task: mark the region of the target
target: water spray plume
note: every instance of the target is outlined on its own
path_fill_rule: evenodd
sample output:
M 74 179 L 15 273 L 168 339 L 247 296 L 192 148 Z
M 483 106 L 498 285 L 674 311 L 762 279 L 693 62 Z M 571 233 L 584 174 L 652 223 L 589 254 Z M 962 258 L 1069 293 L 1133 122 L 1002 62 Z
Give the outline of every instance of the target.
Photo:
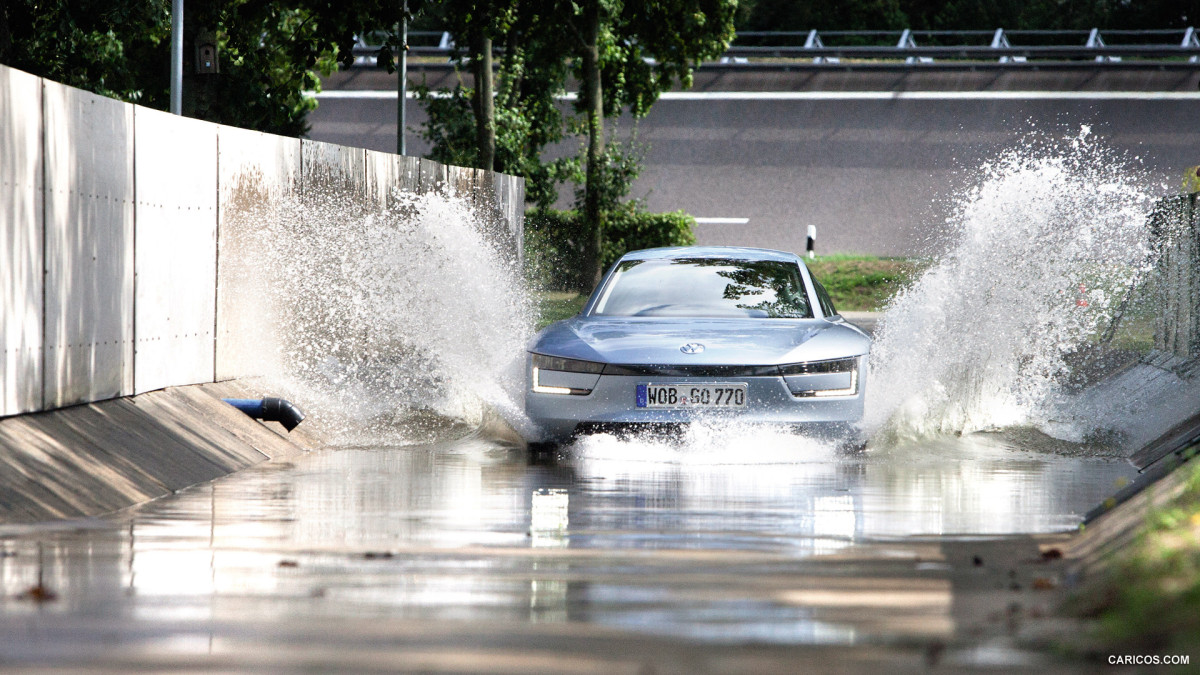
M 864 427 L 868 433 L 904 437 L 1037 425 L 1055 417 L 1054 404 L 1071 355 L 1089 347 L 1110 324 L 1130 288 L 1143 281 L 1153 262 L 1147 214 L 1153 202 L 1138 171 L 1092 142 L 1087 127 L 1077 137 L 1056 142 L 1033 140 L 981 167 L 979 182 L 960 196 L 949 222 L 952 240 L 944 253 L 913 285 L 896 295 L 882 317 L 870 363 L 870 385 Z
M 470 202 L 440 194 L 397 194 L 389 208 L 380 210 L 337 195 L 286 201 L 254 219 L 255 242 L 242 266 L 251 270 L 239 292 L 244 304 L 254 304 L 259 321 L 271 328 L 260 333 L 265 343 L 243 347 L 264 354 L 259 370 L 266 382 L 316 413 L 311 416 L 337 444 L 418 442 L 476 427 L 488 406 L 519 426 L 522 422 L 519 359 L 532 325 L 532 306 L 515 257 L 489 240 Z

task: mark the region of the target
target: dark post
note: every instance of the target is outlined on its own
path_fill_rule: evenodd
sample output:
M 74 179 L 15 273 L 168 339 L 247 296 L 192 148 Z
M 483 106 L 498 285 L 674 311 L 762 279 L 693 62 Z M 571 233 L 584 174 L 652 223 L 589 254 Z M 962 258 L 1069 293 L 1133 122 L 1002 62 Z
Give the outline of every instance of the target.
M 400 29 L 401 43 L 398 58 L 398 92 L 397 115 L 398 122 L 397 151 L 399 155 L 406 155 L 406 104 L 407 86 L 406 59 L 408 46 L 407 41 L 407 0 L 404 0 L 400 22 Z
M 184 4 L 183 0 L 173 0 L 171 20 L 172 24 L 171 38 L 170 113 L 177 115 L 182 115 L 182 86 L 183 54 L 183 24 Z

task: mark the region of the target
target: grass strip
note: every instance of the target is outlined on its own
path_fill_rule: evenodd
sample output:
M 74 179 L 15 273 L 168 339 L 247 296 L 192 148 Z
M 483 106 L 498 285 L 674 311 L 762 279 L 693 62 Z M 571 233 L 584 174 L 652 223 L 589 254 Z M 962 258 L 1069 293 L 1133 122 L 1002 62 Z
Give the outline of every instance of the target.
M 1111 654 L 1190 654 L 1193 669 L 1200 654 L 1200 462 L 1193 458 L 1188 464 L 1176 470 L 1190 472 L 1184 489 L 1168 504 L 1150 513 L 1134 544 L 1122 551 L 1111 564 L 1102 582 L 1089 588 L 1084 596 L 1074 598 L 1068 606 L 1069 612 L 1092 620 L 1091 639 Z M 1191 450 L 1194 454 L 1200 447 L 1195 446 Z
M 926 262 L 911 259 L 842 254 L 834 254 L 806 260 L 807 265 L 814 277 L 827 288 L 838 311 L 880 311 L 901 287 L 913 280 L 928 266 Z

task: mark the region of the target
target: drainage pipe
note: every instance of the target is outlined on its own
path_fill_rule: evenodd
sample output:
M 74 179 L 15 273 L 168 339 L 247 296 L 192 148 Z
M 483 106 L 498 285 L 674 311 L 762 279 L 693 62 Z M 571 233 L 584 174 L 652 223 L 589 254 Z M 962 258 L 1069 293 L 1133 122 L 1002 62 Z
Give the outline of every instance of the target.
M 304 413 L 293 404 L 282 398 L 269 397 L 261 399 L 245 399 L 227 398 L 221 399 L 251 417 L 267 421 L 275 421 L 281 423 L 287 431 L 293 430 L 305 417 Z

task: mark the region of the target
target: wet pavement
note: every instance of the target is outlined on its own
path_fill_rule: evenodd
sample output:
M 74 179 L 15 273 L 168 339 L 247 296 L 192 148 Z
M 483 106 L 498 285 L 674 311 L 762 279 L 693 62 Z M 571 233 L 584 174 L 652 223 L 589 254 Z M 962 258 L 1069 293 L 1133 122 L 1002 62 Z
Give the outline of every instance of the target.
M 1072 531 L 1086 513 L 1137 473 L 1125 458 L 1018 433 L 946 437 L 908 446 L 847 452 L 789 434 L 717 429 L 674 440 L 589 438 L 556 461 L 535 465 L 519 450 L 474 438 L 416 447 L 333 448 L 266 464 L 105 518 L 0 530 L 0 666 L 13 669 L 150 670 L 196 669 L 457 672 L 793 672 L 797 658 L 818 658 L 824 672 L 862 672 L 879 667 L 916 673 L 931 665 L 1024 668 L 1051 657 L 1013 647 L 1012 640 L 960 642 L 971 626 L 992 620 L 970 600 L 1001 578 L 1029 609 L 1035 579 L 1001 568 L 1010 558 L 1037 559 L 1039 542 L 1028 535 Z

